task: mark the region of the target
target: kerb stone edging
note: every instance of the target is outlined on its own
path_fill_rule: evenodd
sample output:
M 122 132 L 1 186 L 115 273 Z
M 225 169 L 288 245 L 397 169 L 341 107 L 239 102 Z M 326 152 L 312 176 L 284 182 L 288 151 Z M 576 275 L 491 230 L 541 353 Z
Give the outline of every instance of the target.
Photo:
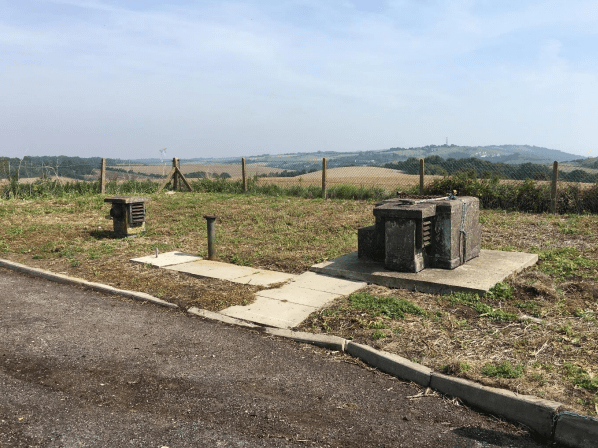
M 426 387 L 430 386 L 430 380 L 432 369 L 410 361 L 398 355 L 380 351 L 370 347 L 348 341 L 346 345 L 346 352 L 349 354 L 362 360 L 368 364 L 384 372 L 404 380 L 411 381 L 421 386 Z
M 430 387 L 435 390 L 449 396 L 457 397 L 468 404 L 492 414 L 502 416 L 510 420 L 521 422 L 545 438 L 550 439 L 553 434 L 554 417 L 563 406 L 561 403 L 526 395 L 519 395 L 507 390 L 485 386 L 465 379 L 452 377 L 438 373 L 432 372 L 431 376 Z
M 212 320 L 215 320 L 223 323 L 261 330 L 262 328 L 261 326 L 254 324 L 218 313 L 195 307 L 192 307 L 187 310 L 188 313 L 192 314 Z
M 555 416 L 556 426 L 554 436 L 555 441 L 569 447 L 581 448 L 598 446 L 598 419 L 587 416 L 582 416 L 569 412 L 565 412 Z
M 0 267 L 2 267 L 60 283 L 82 286 L 99 292 L 122 296 L 136 300 L 150 302 L 162 306 L 170 308 L 179 308 L 176 304 L 171 303 L 145 293 L 118 289 L 107 285 L 91 282 L 81 279 L 75 277 L 71 277 L 66 275 L 53 273 L 42 269 L 31 267 L 18 263 L 2 259 L 0 259 Z
M 344 352 L 347 341 L 343 338 L 336 336 L 309 333 L 305 332 L 298 332 L 286 329 L 272 328 L 265 328 L 265 333 L 277 336 L 291 339 L 297 342 L 303 343 L 307 343 L 331 350 Z

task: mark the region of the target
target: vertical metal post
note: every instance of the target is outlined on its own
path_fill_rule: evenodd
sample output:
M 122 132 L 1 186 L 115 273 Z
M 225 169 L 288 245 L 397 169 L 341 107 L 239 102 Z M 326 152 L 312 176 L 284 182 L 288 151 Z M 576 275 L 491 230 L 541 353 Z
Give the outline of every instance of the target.
M 419 191 L 420 189 L 420 195 L 423 195 L 424 193 L 424 170 L 425 172 L 424 165 L 424 159 L 422 158 L 420 158 L 419 175 L 420 173 L 420 186 Z
M 243 188 L 243 192 L 246 192 L 247 190 L 247 185 L 246 166 L 246 159 L 244 158 L 242 158 L 242 174 Z
M 553 214 L 556 214 L 558 210 L 557 202 L 558 189 L 557 191 L 558 171 L 558 161 L 554 161 L 553 166 L 553 172 L 551 190 L 551 210 Z
M 176 171 L 173 176 L 173 187 L 174 191 L 178 191 L 179 189 L 179 183 L 178 174 Z M 180 168 L 179 159 L 175 157 L 174 156 L 172 164 L 173 162 L 173 165 L 171 166 L 175 167 Z
M 106 179 L 106 158 L 102 158 L 101 164 L 100 185 L 100 193 L 103 194 L 105 193 Z
M 207 221 L 208 248 L 208 260 L 213 260 L 215 256 L 215 245 L 214 247 L 216 237 L 215 234 L 215 226 L 214 224 L 216 219 L 216 215 L 204 215 L 204 217 Z
M 327 163 L 327 159 L 323 157 L 322 162 L 322 197 L 323 199 L 327 199 L 326 175 Z

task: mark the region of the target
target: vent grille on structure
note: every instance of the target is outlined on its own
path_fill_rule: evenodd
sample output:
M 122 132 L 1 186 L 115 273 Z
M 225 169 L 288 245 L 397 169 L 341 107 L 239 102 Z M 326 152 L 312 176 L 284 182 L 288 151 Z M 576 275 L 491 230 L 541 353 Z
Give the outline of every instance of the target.
M 145 205 L 142 201 L 138 203 L 132 203 L 130 206 L 130 219 L 131 223 L 143 223 L 145 220 Z
M 427 220 L 423 220 L 422 227 L 422 247 L 426 247 L 430 245 L 431 244 L 432 236 L 432 223 L 430 219 L 425 219 Z

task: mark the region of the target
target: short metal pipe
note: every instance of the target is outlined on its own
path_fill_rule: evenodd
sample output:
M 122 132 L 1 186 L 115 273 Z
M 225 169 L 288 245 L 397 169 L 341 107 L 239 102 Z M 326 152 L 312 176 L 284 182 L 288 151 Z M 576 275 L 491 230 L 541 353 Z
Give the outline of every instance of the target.
M 213 260 L 215 256 L 215 238 L 216 240 L 215 231 L 215 224 L 216 216 L 212 215 L 204 215 L 204 217 L 207 221 L 208 248 L 208 260 Z

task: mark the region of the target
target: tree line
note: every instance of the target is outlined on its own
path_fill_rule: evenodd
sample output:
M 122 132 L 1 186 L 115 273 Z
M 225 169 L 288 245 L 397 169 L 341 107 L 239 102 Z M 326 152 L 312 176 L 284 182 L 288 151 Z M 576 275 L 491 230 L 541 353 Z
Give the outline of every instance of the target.
M 424 158 L 424 174 L 435 175 L 453 175 L 459 173 L 466 173 L 475 174 L 476 178 L 486 179 L 495 178 L 521 180 L 529 179 L 538 180 L 550 180 L 552 176 L 552 168 L 539 164 L 530 163 L 516 164 L 496 163 L 474 158 L 453 159 L 455 158 L 444 159 L 439 156 L 431 156 Z M 574 182 L 594 183 L 598 182 L 598 174 L 590 173 L 579 169 L 567 172 L 559 171 L 559 180 Z M 400 170 L 408 174 L 419 174 L 420 159 L 412 157 L 408 160 L 384 164 L 385 168 Z

